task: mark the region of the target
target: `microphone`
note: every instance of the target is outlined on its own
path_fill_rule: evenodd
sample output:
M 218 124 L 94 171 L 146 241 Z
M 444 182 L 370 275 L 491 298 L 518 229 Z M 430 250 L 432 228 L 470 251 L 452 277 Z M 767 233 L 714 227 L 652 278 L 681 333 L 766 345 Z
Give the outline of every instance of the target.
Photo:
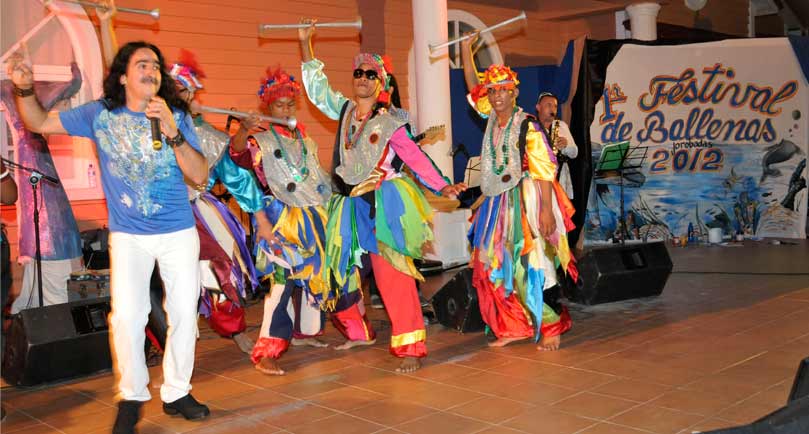
M 32 184 L 36 184 L 42 179 L 57 185 L 59 184 L 59 180 L 56 177 L 44 174 L 39 171 L 38 170 L 21 165 L 12 160 L 0 157 L 0 161 L 1 160 L 8 165 L 8 167 L 20 169 L 26 171 L 30 173 L 29 178 L 29 182 Z
M 459 153 L 469 158 L 470 155 L 464 145 L 465 144 L 459 143 L 455 148 L 451 150 L 450 155 L 451 157 L 455 157 Z
M 158 151 L 162 149 L 162 144 L 159 119 L 157 118 L 149 118 L 151 124 L 152 144 L 154 150 Z
M 29 179 L 29 183 L 36 184 L 40 179 L 44 179 L 52 184 L 59 185 L 59 181 L 57 178 L 47 175 L 35 170 L 32 170 Z

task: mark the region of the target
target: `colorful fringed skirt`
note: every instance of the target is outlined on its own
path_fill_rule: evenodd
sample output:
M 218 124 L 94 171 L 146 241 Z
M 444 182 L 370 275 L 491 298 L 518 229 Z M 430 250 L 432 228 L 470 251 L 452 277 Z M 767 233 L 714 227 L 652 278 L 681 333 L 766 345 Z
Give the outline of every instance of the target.
M 566 233 L 574 227 L 571 220 L 573 208 L 559 184 L 554 182 L 553 214 L 556 222 L 556 230 L 549 240 L 541 236 L 539 229 L 541 194 L 538 181 L 526 177 L 515 187 L 496 196 L 485 197 L 473 216 L 468 237 L 473 250 L 471 263 L 473 278 L 478 294 L 483 318 L 497 337 L 553 336 L 563 333 L 571 326 L 566 310 L 556 311 L 543 301 L 543 291 L 557 284 L 556 271 L 558 265 L 575 280 L 578 276 L 575 264 L 569 250 Z
M 332 310 L 337 300 L 337 293 L 330 290 L 329 282 L 325 278 L 324 267 L 327 211 L 321 206 L 292 207 L 271 196 L 263 197 L 264 205 L 263 211 L 273 227 L 273 231 L 280 244 L 270 246 L 263 238 L 256 245 L 256 267 L 261 278 L 273 278 L 276 283 L 282 283 L 287 279 L 295 280 L 298 286 L 304 288 L 313 301 L 324 310 Z
M 363 196 L 350 196 L 334 195 L 329 205 L 328 240 L 326 255 L 329 270 L 340 292 L 351 293 L 359 288 L 363 254 L 370 253 L 378 254 L 399 271 L 423 282 L 423 277 L 412 262 L 414 258 L 422 258 L 424 247 L 434 238 L 430 224 L 432 217 L 432 209 L 421 191 L 410 178 L 402 176 L 381 182 L 379 188 Z
M 246 240 L 246 234 L 244 228 L 237 218 L 226 206 L 210 193 L 206 192 L 191 202 L 193 212 L 200 240 L 200 260 L 210 261 L 210 267 L 219 285 L 220 293 L 238 307 L 248 291 L 252 292 L 258 284 L 258 278 Z M 203 286 L 202 300 L 199 312 L 208 318 L 216 301 L 211 289 Z

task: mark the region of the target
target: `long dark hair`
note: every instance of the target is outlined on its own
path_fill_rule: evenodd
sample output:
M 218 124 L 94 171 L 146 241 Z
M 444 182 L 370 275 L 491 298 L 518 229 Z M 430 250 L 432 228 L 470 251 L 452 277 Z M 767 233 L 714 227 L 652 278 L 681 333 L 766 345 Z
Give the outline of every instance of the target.
M 126 74 L 128 65 L 131 57 L 137 49 L 146 48 L 152 50 L 157 56 L 159 62 L 161 75 L 161 83 L 157 95 L 164 99 L 170 108 L 182 110 L 187 113 L 189 109 L 189 104 L 179 96 L 176 87 L 175 81 L 168 72 L 165 60 L 161 52 L 155 45 L 142 41 L 136 41 L 128 43 L 119 49 L 114 59 L 103 85 L 104 91 L 104 102 L 107 108 L 111 110 L 126 105 L 126 89 L 120 82 L 120 77 Z

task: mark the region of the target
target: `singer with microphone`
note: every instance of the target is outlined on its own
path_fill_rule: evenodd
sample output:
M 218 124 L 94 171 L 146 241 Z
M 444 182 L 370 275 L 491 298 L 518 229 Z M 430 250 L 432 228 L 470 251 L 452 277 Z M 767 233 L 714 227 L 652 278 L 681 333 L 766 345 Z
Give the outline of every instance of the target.
M 104 81 L 104 95 L 101 99 L 61 113 L 46 112 L 35 97 L 32 68 L 18 59 L 8 62 L 8 72 L 14 87 L 15 101 L 27 129 L 43 134 L 66 134 L 90 138 L 96 143 L 100 164 L 102 185 L 107 201 L 110 231 L 111 277 L 111 306 L 110 327 L 119 395 L 118 414 L 112 433 L 133 433 L 140 416 L 142 404 L 151 398 L 143 347 L 150 304 L 149 290 L 150 276 L 156 260 L 166 289 L 166 307 L 171 334 L 163 360 L 163 383 L 160 392 L 164 413 L 180 414 L 187 419 L 202 419 L 211 412 L 190 395 L 197 330 L 197 303 L 199 296 L 199 241 L 183 177 L 198 185 L 207 182 L 208 168 L 188 111 L 188 104 L 178 96 L 175 82 L 168 73 L 163 56 L 156 46 L 142 41 L 128 43 L 119 50 Z M 153 134 L 151 117 L 160 122 Z M 159 138 L 163 148 L 156 151 L 154 144 Z

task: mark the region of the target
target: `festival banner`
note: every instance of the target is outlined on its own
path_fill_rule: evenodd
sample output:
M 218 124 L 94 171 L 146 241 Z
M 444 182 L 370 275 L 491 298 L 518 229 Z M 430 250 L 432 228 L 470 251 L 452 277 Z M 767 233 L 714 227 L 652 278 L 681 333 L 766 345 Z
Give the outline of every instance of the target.
M 624 45 L 608 67 L 604 92 L 595 109 L 594 120 L 590 128 L 595 173 L 589 199 L 585 227 L 587 241 L 593 243 L 619 239 L 666 239 L 691 235 L 694 239 L 706 239 L 710 228 L 721 228 L 724 236 L 805 238 L 807 215 L 806 160 L 809 143 L 809 94 L 806 78 L 787 38 L 731 40 L 713 43 L 666 46 Z M 621 189 L 623 196 L 625 218 L 621 218 Z

